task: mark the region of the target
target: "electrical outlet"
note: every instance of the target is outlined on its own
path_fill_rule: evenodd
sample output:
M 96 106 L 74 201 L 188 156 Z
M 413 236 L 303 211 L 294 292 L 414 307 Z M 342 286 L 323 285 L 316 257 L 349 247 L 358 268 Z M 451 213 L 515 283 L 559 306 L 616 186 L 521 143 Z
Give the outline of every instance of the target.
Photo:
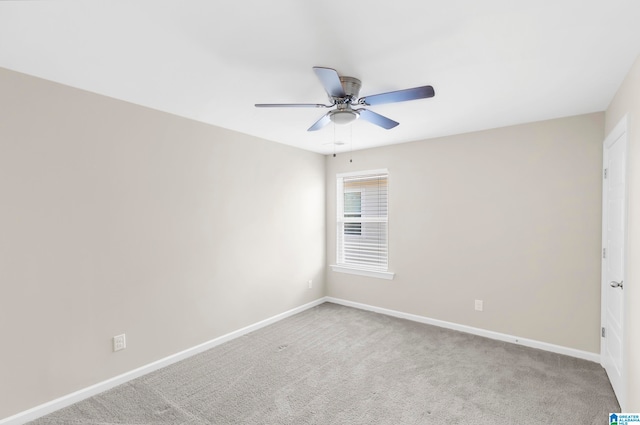
M 121 334 L 113 337 L 113 350 L 114 352 L 122 350 L 126 348 L 126 338 L 125 334 Z
M 311 289 L 313 284 L 312 280 L 309 280 L 308 283 L 308 288 Z
M 475 300 L 475 310 L 478 311 L 483 311 L 483 301 L 481 300 Z

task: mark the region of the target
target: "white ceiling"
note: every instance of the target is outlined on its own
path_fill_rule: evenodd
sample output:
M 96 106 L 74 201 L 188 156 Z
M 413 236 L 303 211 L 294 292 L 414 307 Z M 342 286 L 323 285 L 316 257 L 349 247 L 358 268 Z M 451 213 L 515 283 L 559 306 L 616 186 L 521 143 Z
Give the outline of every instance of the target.
M 189 118 L 317 152 L 332 153 L 332 140 L 351 142 L 353 150 L 605 110 L 636 57 L 640 54 L 640 0 L 448 0 L 335 0 L 315 1 L 293 0 L 54 0 L 46 1 L 0 1 L 0 66 Z M 305 131 L 327 111 L 323 109 L 257 109 L 253 103 L 327 103 L 327 97 L 311 67 L 323 66 L 362 80 L 361 96 L 431 84 L 436 90 L 435 98 L 369 107 L 401 124 L 388 131 L 358 119 L 352 126 L 328 126 L 317 132 Z M 349 150 L 349 143 L 336 149 Z

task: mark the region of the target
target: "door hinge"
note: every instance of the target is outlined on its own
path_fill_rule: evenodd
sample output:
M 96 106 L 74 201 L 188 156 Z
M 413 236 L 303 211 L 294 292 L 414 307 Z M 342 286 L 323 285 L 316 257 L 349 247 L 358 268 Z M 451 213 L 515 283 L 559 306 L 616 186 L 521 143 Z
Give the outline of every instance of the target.
M 606 259 L 606 248 L 603 248 L 602 253 L 602 258 L 605 259 Z
M 606 334 L 605 329 L 603 326 L 601 329 L 601 334 L 603 338 L 607 336 L 605 336 Z
M 606 179 L 608 175 L 608 170 L 606 167 L 604 170 L 604 179 Z

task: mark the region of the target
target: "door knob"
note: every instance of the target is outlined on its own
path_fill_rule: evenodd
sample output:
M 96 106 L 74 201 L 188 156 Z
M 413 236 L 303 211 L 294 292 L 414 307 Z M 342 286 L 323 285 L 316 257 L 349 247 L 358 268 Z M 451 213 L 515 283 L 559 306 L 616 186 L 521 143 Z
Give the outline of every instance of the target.
M 611 287 L 614 288 L 621 287 L 619 288 L 623 289 L 623 281 L 618 282 L 614 281 L 611 281 L 610 284 Z

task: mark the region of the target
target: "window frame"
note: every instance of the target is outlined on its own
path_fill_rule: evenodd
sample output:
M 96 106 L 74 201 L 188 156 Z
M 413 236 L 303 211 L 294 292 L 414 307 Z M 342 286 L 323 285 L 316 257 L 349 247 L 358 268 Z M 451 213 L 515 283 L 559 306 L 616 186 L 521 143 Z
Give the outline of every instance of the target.
M 389 192 L 390 178 L 388 169 L 377 169 L 373 170 L 366 170 L 354 172 L 340 173 L 336 173 L 336 213 L 335 217 L 336 233 L 336 254 L 335 259 L 336 263 L 330 266 L 334 272 L 346 273 L 364 276 L 386 279 L 390 280 L 394 278 L 395 273 L 389 271 L 389 253 L 388 249 L 389 243 Z M 345 192 L 343 184 L 345 178 L 354 177 L 373 177 L 377 175 L 382 175 L 386 176 L 387 192 L 387 213 L 385 218 L 374 222 L 382 222 L 386 224 L 386 238 L 385 236 L 387 254 L 386 259 L 386 268 L 371 268 L 355 264 L 343 263 L 339 263 L 341 237 L 340 232 L 344 219 L 344 204 Z M 364 225 L 360 236 L 363 236 L 365 232 Z M 365 223 L 368 217 L 363 217 Z

